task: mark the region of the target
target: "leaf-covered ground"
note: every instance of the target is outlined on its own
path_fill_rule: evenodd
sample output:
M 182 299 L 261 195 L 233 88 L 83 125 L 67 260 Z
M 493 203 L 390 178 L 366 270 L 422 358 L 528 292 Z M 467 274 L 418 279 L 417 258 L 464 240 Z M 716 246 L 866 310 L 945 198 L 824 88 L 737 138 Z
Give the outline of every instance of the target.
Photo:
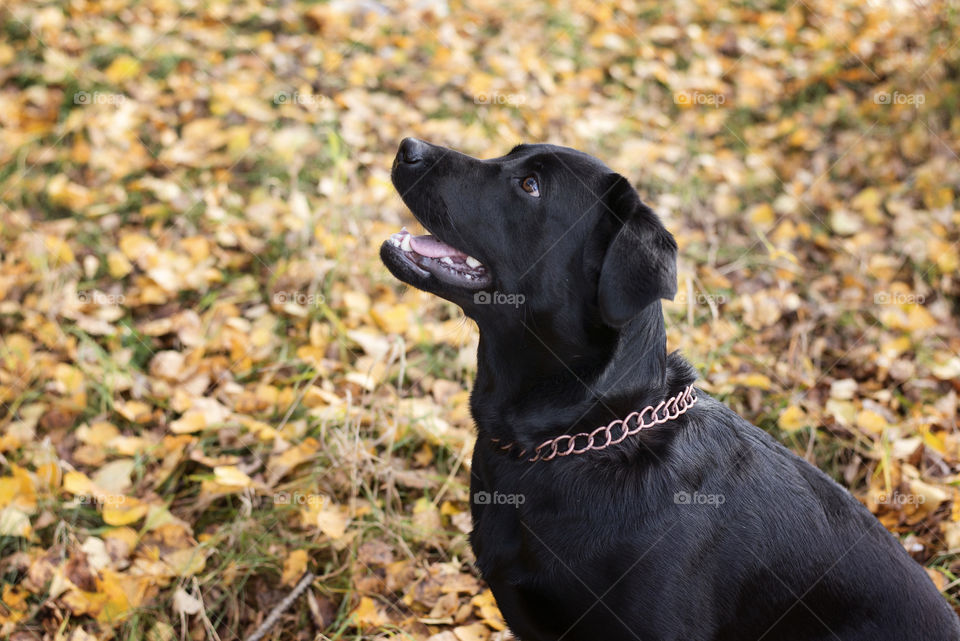
M 388 182 L 398 140 L 410 134 L 481 156 L 500 155 L 520 141 L 548 141 L 584 149 L 629 177 L 675 233 L 681 246 L 680 296 L 667 307 L 669 338 L 700 370 L 704 387 L 848 486 L 901 540 L 952 602 L 960 604 L 960 436 L 956 414 L 960 389 L 960 231 L 960 17 L 956 3 L 943 1 L 623 2 L 345 2 L 6 0 L 0 7 L 0 635 L 17 641 L 110 639 L 236 639 L 251 634 L 308 570 L 317 576 L 266 639 L 424 639 L 466 641 L 508 638 L 498 609 L 471 567 L 467 484 L 472 431 L 466 402 L 474 371 L 475 328 L 451 305 L 400 286 L 377 261 L 378 244 L 401 225 L 416 227 Z

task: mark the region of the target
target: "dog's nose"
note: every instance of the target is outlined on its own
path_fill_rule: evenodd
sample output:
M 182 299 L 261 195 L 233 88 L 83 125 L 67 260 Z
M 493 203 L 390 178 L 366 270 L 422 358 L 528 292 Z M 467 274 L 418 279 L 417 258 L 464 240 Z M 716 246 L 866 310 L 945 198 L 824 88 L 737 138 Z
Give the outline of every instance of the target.
M 400 145 L 397 157 L 398 161 L 408 164 L 415 164 L 422 161 L 426 144 L 422 141 L 415 138 L 405 138 Z

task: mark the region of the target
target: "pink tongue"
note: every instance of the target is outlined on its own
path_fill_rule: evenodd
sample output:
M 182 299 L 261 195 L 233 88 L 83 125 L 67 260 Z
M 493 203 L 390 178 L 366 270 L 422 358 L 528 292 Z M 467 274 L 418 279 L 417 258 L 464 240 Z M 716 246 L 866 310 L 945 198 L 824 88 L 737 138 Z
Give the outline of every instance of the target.
M 465 254 L 442 242 L 432 235 L 423 235 L 421 236 L 410 236 L 411 248 L 420 255 L 432 258 L 440 258 L 445 256 L 466 258 Z

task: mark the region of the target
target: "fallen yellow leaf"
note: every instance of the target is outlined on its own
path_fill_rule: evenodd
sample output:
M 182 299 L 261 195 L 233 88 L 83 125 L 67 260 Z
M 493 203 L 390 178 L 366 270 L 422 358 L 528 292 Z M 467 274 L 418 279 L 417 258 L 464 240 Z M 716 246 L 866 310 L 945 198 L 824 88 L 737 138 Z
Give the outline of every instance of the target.
M 235 466 L 218 466 L 213 469 L 215 481 L 222 486 L 238 488 L 244 488 L 251 487 L 253 483 L 251 478 L 245 473 Z
M 0 608 L 0 623 L 15 624 L 24 619 L 28 612 L 27 597 L 30 595 L 28 591 L 8 583 L 3 586 L 3 590 L 0 594 L 0 601 L 5 607 Z
M 373 599 L 369 597 L 362 597 L 359 604 L 349 615 L 354 626 L 361 629 L 378 627 L 389 623 L 389 619 L 380 610 Z
M 140 63 L 137 59 L 127 55 L 121 55 L 114 59 L 105 72 L 106 77 L 111 83 L 118 84 L 136 77 L 140 71 Z
M 294 586 L 305 572 L 309 558 L 308 554 L 305 550 L 300 549 L 292 551 L 285 561 L 281 580 L 283 585 Z
M 32 529 L 28 514 L 12 505 L 9 505 L 0 511 L 0 535 L 28 538 L 32 536 Z
M 127 420 L 134 423 L 144 423 L 150 420 L 151 416 L 151 407 L 142 401 L 131 400 L 131 401 L 123 401 L 115 403 L 115 408 L 118 414 Z
M 785 431 L 790 432 L 797 430 L 808 425 L 808 420 L 804 411 L 799 406 L 791 405 L 782 412 L 778 420 L 778 426 Z
M 149 508 L 148 505 L 133 497 L 120 497 L 116 500 L 112 500 L 104 502 L 101 509 L 102 517 L 104 521 L 107 525 L 118 526 L 123 526 L 132 524 L 138 521 L 145 516 Z
M 881 434 L 888 425 L 886 419 L 878 413 L 871 410 L 864 409 L 859 411 L 856 417 L 856 424 L 865 431 L 870 434 Z
M 480 623 L 474 623 L 466 626 L 459 626 L 453 629 L 453 633 L 459 641 L 488 641 L 490 634 L 490 629 Z

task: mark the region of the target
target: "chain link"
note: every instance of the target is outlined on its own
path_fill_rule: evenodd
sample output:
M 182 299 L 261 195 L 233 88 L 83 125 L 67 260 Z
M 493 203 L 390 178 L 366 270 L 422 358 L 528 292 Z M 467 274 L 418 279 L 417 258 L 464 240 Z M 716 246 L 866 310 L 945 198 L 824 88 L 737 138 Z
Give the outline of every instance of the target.
M 533 456 L 527 459 L 529 462 L 546 461 L 573 454 L 581 454 L 593 450 L 601 450 L 620 443 L 626 439 L 644 429 L 665 423 L 676 419 L 690 409 L 698 400 L 694 386 L 690 385 L 679 394 L 659 403 L 655 406 L 648 406 L 639 411 L 633 412 L 623 419 L 617 419 L 605 426 L 601 426 L 590 432 L 584 432 L 572 435 L 562 435 L 543 442 L 534 449 Z M 517 443 L 511 442 L 500 446 L 499 439 L 491 439 L 501 450 L 508 451 L 514 448 Z M 518 453 L 518 458 L 524 458 L 528 450 L 524 449 Z M 614 437 L 614 431 L 618 426 L 620 430 L 619 436 Z M 631 429 L 628 424 L 633 420 L 637 422 Z M 650 418 L 644 418 L 649 412 Z

